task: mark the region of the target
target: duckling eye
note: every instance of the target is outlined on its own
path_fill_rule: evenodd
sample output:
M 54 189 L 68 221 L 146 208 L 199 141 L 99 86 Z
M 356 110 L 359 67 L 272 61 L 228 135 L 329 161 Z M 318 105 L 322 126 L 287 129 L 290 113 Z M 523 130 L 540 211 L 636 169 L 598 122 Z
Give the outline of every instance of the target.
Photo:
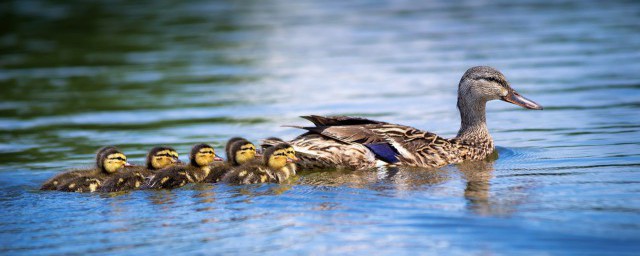
M 210 150 L 206 151 L 200 151 L 201 154 L 214 154 L 214 151 Z
M 159 154 L 155 156 L 162 157 L 175 157 L 173 155 L 166 153 L 162 154 Z
M 112 160 L 117 160 L 126 161 L 126 158 L 118 157 L 112 157 L 107 159 Z

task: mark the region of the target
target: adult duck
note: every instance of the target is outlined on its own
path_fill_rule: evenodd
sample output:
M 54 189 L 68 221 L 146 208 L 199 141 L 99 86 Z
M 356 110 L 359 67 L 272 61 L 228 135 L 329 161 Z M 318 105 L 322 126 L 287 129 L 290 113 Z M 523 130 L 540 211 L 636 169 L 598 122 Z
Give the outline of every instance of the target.
M 388 164 L 423 167 L 440 167 L 468 160 L 482 160 L 494 152 L 494 144 L 486 125 L 486 102 L 493 100 L 502 100 L 529 109 L 541 110 L 542 106 L 522 96 L 513 89 L 502 73 L 492 67 L 478 66 L 467 70 L 459 81 L 457 106 L 461 117 L 461 126 L 456 137 L 449 139 L 441 137 L 433 133 L 406 126 L 361 118 L 341 116 L 329 117 L 312 115 L 302 117 L 314 123 L 315 127 L 297 127 L 308 131 L 289 142 L 294 146 L 299 158 L 298 167 L 304 169 L 329 169 L 334 168 L 365 169 L 374 167 L 380 164 Z

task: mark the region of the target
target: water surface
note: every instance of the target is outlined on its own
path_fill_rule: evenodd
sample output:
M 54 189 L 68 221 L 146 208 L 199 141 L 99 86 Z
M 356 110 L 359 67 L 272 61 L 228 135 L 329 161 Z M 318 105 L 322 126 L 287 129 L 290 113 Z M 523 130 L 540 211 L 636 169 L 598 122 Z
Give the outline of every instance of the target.
M 640 5 L 634 1 L 492 2 L 462 1 L 213 1 L 57 1 L 33 0 L 0 3 L 3 18 L 0 41 L 0 253 L 7 254 L 169 253 L 370 254 L 636 254 L 640 248 L 640 55 Z M 220 153 L 227 138 L 240 135 L 254 141 L 274 135 L 290 139 L 301 132 L 281 125 L 305 125 L 299 114 L 356 115 L 414 126 L 446 136 L 455 136 L 460 120 L 455 106 L 457 83 L 467 67 L 487 64 L 502 71 L 518 91 L 545 106 L 545 111 L 529 111 L 501 102 L 488 103 L 488 124 L 500 155 L 497 159 L 430 170 L 382 168 L 374 172 L 302 172 L 293 184 L 245 186 L 199 184 L 171 191 L 140 191 L 118 194 L 40 192 L 36 189 L 44 180 L 68 168 L 90 165 L 94 150 L 104 145 L 117 145 L 135 162 L 142 162 L 146 151 L 156 145 L 171 145 L 181 153 L 184 161 L 191 145 L 202 142 L 213 144 Z

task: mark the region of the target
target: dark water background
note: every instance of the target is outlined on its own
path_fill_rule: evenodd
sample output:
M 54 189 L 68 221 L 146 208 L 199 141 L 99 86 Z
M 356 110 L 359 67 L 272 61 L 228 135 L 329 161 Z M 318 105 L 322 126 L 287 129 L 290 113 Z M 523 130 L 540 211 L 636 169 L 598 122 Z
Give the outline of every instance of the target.
M 462 1 L 39 1 L 3 1 L 0 6 L 0 205 L 0 254 L 170 253 L 369 254 L 594 254 L 637 255 L 640 247 L 640 5 L 635 1 Z M 357 115 L 414 126 L 447 136 L 454 136 L 460 124 L 455 104 L 457 84 L 464 70 L 474 65 L 491 65 L 502 71 L 518 91 L 545 106 L 545 111 L 528 111 L 500 102 L 488 103 L 488 122 L 500 155 L 496 161 L 449 166 L 438 170 L 380 170 L 376 172 L 303 172 L 293 185 L 234 186 L 202 184 L 171 191 L 138 191 L 119 195 L 41 192 L 36 189 L 46 179 L 66 169 L 91 164 L 94 150 L 104 145 L 117 145 L 135 162 L 142 162 L 147 149 L 164 143 L 178 149 L 184 161 L 191 144 L 209 142 L 220 151 L 225 139 L 239 134 L 254 141 L 269 136 L 294 137 L 299 131 L 281 125 L 306 123 L 298 115 L 313 114 L 338 114 Z

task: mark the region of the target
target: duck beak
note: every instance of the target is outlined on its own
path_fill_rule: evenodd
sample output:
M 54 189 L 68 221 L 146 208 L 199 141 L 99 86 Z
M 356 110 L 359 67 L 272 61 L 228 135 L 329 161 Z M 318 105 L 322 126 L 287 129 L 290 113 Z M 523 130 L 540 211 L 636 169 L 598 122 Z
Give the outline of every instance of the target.
M 519 93 L 512 89 L 510 89 L 507 95 L 501 98 L 503 101 L 511 103 L 520 106 L 524 108 L 536 110 L 542 110 L 543 108 L 542 106 L 535 102 L 519 94 Z
M 214 160 L 215 161 L 223 161 L 225 160 L 217 155 L 215 155 Z
M 288 163 L 292 163 L 295 161 L 293 159 L 289 158 L 287 158 L 286 162 Z
M 294 162 L 298 162 L 299 160 L 300 159 L 295 156 L 292 156 L 294 157 L 290 159 Z
M 131 163 L 127 162 L 125 162 L 124 166 L 126 167 L 133 166 Z

